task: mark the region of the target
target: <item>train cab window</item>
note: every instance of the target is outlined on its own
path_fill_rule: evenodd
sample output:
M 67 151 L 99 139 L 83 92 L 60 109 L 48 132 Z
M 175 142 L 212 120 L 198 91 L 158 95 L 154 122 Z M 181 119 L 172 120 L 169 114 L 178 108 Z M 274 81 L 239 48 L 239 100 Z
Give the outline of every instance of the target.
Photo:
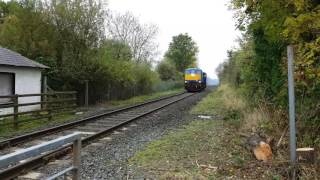
M 201 70 L 191 69 L 187 70 L 186 69 L 186 74 L 201 74 Z

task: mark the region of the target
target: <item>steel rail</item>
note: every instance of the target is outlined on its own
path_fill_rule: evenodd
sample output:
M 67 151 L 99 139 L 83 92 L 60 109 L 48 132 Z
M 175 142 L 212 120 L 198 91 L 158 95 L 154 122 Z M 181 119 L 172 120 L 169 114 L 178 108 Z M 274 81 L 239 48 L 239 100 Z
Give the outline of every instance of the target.
M 31 170 L 42 166 L 49 162 L 49 161 L 63 156 L 71 152 L 73 150 L 72 149 L 71 145 L 57 149 L 56 151 L 50 152 L 34 158 L 25 162 L 15 165 L 4 170 L 0 172 L 0 177 L 3 179 L 11 179 L 16 177 Z M 87 137 L 82 140 L 82 146 L 84 147 L 88 145 L 93 141 L 99 138 L 100 137 L 110 133 L 116 129 L 117 129 L 131 122 L 140 118 L 148 115 L 154 112 L 164 108 L 170 105 L 178 102 L 189 97 L 194 95 L 195 94 L 191 94 L 181 98 L 171 101 L 158 107 L 152 109 L 140 115 L 138 115 L 120 123 L 116 125 L 103 130 L 97 133 Z M 164 98 L 161 98 L 157 100 L 153 100 L 149 103 L 155 102 L 185 94 L 186 93 L 181 93 L 176 95 L 175 95 Z M 138 107 L 142 106 L 140 103 Z M 150 104 L 148 103 L 141 103 L 144 104 Z
M 186 93 L 184 91 L 183 93 L 179 93 L 177 94 L 164 97 L 148 101 L 138 104 L 118 109 L 96 115 L 71 122 L 60 125 L 50 128 L 45 129 L 15 137 L 0 141 L 0 150 L 3 150 L 4 148 L 13 146 L 32 140 L 32 139 L 59 132 L 73 127 L 90 121 L 96 120 L 100 118 L 122 112 L 128 110 L 129 110 L 149 104 L 163 100 L 178 96 Z

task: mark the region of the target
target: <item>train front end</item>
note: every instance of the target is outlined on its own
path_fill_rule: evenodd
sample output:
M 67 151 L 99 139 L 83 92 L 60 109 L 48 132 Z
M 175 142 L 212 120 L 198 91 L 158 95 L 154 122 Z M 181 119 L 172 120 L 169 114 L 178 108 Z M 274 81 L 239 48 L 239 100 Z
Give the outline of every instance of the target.
M 201 69 L 195 68 L 185 69 L 185 89 L 189 92 L 193 92 L 200 91 L 204 88 L 203 85 L 203 73 Z

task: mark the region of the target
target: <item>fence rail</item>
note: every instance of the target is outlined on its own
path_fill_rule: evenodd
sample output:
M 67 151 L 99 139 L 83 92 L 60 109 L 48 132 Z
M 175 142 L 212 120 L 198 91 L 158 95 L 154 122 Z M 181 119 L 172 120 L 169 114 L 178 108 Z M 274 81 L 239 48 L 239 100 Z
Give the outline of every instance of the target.
M 56 91 L 52 93 L 44 93 L 28 94 L 22 94 L 10 95 L 0 96 L 0 98 L 12 98 L 16 96 L 19 97 L 24 97 L 39 96 L 47 96 L 62 95 L 75 94 L 78 92 L 74 91 Z
M 66 91 L 64 92 L 58 92 L 35 94 L 18 94 L 12 95 L 0 96 L 0 100 L 3 99 L 7 99 L 8 102 L 0 103 L 0 110 L 5 110 L 9 112 L 7 113 L 0 114 L 0 125 L 14 124 L 12 125 L 17 130 L 19 123 L 24 123 L 36 120 L 48 118 L 50 120 L 52 119 L 52 115 L 57 111 L 65 111 L 72 108 L 75 108 L 77 100 L 76 96 L 77 92 L 75 91 Z M 40 97 L 40 100 L 34 100 L 30 102 L 20 102 L 24 98 L 29 98 L 31 97 Z M 21 115 L 28 115 L 32 115 L 36 114 L 36 117 L 30 117 L 29 119 L 19 120 Z M 36 106 L 39 105 L 39 107 L 35 107 L 31 110 L 29 110 L 24 108 L 32 106 Z M 11 119 L 7 119 L 11 117 Z
M 69 172 L 72 172 L 72 179 L 77 180 L 80 178 L 81 153 L 81 133 L 77 132 L 74 133 L 66 136 L 64 136 L 59 138 L 51 141 L 34 146 L 9 154 L 2 156 L 0 156 L 0 168 L 8 167 L 9 166 L 13 164 L 17 163 L 22 160 L 35 157 L 41 155 L 41 153 L 45 153 L 51 151 L 53 151 L 63 146 L 68 144 L 73 143 L 73 159 L 72 166 L 52 176 L 47 178 L 51 180 L 56 179 L 64 175 L 66 180 L 67 179 L 65 175 Z

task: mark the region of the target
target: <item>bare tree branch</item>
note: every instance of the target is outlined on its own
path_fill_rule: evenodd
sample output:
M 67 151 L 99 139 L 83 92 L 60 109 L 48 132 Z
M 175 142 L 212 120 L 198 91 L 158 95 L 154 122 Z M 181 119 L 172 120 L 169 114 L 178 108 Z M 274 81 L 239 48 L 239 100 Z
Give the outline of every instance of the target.
M 132 51 L 134 60 L 138 62 L 138 63 L 142 62 L 149 61 L 156 55 L 158 45 L 155 40 L 156 36 L 158 32 L 158 26 L 151 24 L 141 24 L 137 18 L 129 12 L 127 12 L 124 14 L 114 13 L 109 11 L 107 14 L 106 23 L 107 27 L 106 28 L 108 38 L 114 39 L 125 43 L 129 45 Z

